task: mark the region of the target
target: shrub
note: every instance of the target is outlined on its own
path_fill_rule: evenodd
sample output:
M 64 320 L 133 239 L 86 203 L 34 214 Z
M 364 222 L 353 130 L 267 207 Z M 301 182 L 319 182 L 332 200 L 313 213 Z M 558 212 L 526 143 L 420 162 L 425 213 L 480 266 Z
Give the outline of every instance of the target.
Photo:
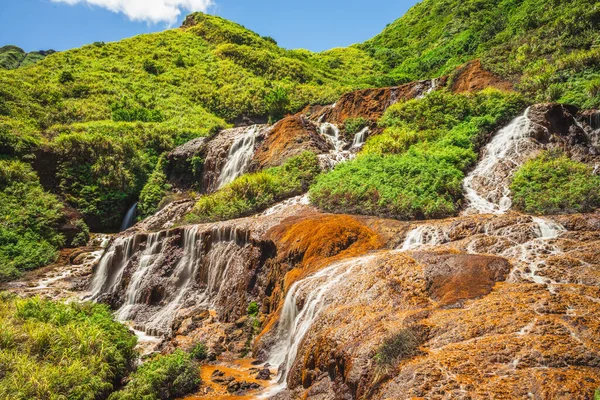
M 186 66 L 186 64 L 182 55 L 180 54 L 176 57 L 175 62 L 175 66 L 176 66 L 180 68 L 185 68 Z
M 206 360 L 208 356 L 208 350 L 207 346 L 203 343 L 198 343 L 191 349 L 189 353 L 191 358 L 193 359 L 203 361 L 201 360 Z
M 199 368 L 195 361 L 191 359 L 190 355 L 178 349 L 173 353 L 169 355 L 158 355 L 138 368 L 130 377 L 128 382 L 125 387 L 121 391 L 113 393 L 108 400 L 136 400 L 140 399 L 149 400 L 168 400 L 184 396 L 193 392 L 200 386 Z
M 266 41 L 275 45 L 277 45 L 278 44 L 276 40 L 273 38 L 269 36 L 263 36 L 262 39 Z
M 241 176 L 215 193 L 201 197 L 190 214 L 185 218 L 190 222 L 204 222 L 231 219 L 249 215 L 265 209 L 276 202 L 305 192 L 320 171 L 318 158 L 314 153 L 306 152 L 298 156 L 291 158 L 282 166 L 268 169 L 260 172 Z
M 258 315 L 259 311 L 259 306 L 256 302 L 252 302 L 248 305 L 247 312 L 249 316 L 251 316 L 255 317 Z
M 525 212 L 535 214 L 547 214 L 587 212 L 600 206 L 600 176 L 593 175 L 593 170 L 585 164 L 572 160 L 562 152 L 548 151 L 542 153 L 537 157 L 527 162 L 515 173 L 510 187 L 513 194 L 513 200 L 516 207 Z
M 594 400 L 600 400 L 600 389 L 598 389 L 595 391 Z
M 170 186 L 167 182 L 167 177 L 163 170 L 163 161 L 161 159 L 142 190 L 139 198 L 138 211 L 139 216 L 143 219 L 156 213 L 160 203 L 170 189 Z
M 163 73 L 163 69 L 154 62 L 155 61 L 149 60 L 144 60 L 142 66 L 144 70 L 150 74 L 155 75 L 159 75 Z
M 414 356 L 418 353 L 418 349 L 420 345 L 419 335 L 411 328 L 407 328 L 401 330 L 397 333 L 385 338 L 382 344 L 376 351 L 375 360 L 380 367 L 392 367 L 400 361 Z
M 289 93 L 285 88 L 281 87 L 276 87 L 269 92 L 265 97 L 265 103 L 266 107 L 269 117 L 270 122 L 274 122 L 284 117 L 286 112 L 288 112 L 290 104 Z
M 8 160 L 0 160 L 0 282 L 14 279 L 19 277 L 22 271 L 34 269 L 49 264 L 56 259 L 57 249 L 64 244 L 64 237 L 57 231 L 63 215 L 63 207 L 55 196 L 45 192 L 41 186 L 36 174 L 29 165 L 20 161 Z
M 73 75 L 70 71 L 62 71 L 59 77 L 59 81 L 61 84 L 65 84 L 70 82 L 74 82 L 75 80 L 74 76 Z
M 164 117 L 161 111 L 156 109 L 151 110 L 143 107 L 130 107 L 122 103 L 115 103 L 112 108 L 112 119 L 116 122 L 122 121 L 129 122 L 141 121 L 142 122 L 160 122 L 164 121 Z
M 20 299 L 0 294 L 0 324 L 3 328 L 0 334 L 0 392 L 5 399 L 93 399 L 106 398 L 113 389 L 113 383 L 119 381 L 128 373 L 136 356 L 135 350 L 136 338 L 125 326 L 115 321 L 108 307 L 96 304 L 72 302 L 68 304 L 43 300 L 38 298 Z
M 360 117 L 356 118 L 349 118 L 344 121 L 344 127 L 345 133 L 350 134 L 348 135 L 353 135 L 357 133 L 366 127 L 370 124 L 370 120 Z
M 595 97 L 600 95 L 600 78 L 595 78 L 597 79 L 593 79 L 587 83 L 586 88 L 588 93 L 590 97 Z

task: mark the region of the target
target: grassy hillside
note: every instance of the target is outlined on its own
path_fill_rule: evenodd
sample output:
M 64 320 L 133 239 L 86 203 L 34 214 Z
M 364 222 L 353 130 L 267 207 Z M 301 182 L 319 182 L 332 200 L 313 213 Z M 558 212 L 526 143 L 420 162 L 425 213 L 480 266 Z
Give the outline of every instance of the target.
M 0 69 L 7 69 L 7 70 L 27 67 L 33 65 L 47 56 L 47 55 L 55 53 L 53 50 L 32 52 L 28 53 L 16 46 L 9 45 L 0 48 Z
M 518 83 L 518 88 L 540 100 L 557 100 L 587 107 L 598 106 L 600 102 L 599 91 L 593 89 L 600 86 L 600 3 L 593 0 L 425 0 L 408 11 L 406 15 L 391 24 L 380 34 L 360 46 L 388 69 L 391 75 L 411 79 L 434 77 L 451 73 L 456 67 L 474 58 L 481 58 L 484 67 L 499 75 Z

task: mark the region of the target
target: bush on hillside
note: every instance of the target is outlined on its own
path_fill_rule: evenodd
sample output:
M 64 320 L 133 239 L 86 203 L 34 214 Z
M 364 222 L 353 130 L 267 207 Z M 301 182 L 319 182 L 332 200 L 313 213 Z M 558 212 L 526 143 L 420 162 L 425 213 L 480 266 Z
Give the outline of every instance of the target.
M 136 339 L 125 326 L 115 321 L 108 307 L 96 304 L 72 302 L 68 304 L 38 299 L 18 299 L 5 294 L 0 294 L 0 370 L 0 392 L 5 399 L 95 399 L 106 398 L 113 389 L 113 384 L 121 379 L 128 373 L 136 356 L 134 350 Z
M 383 134 L 370 137 L 357 159 L 339 165 L 332 171 L 317 178 L 310 191 L 311 201 L 326 211 L 345 213 L 363 214 L 404 219 L 419 219 L 440 218 L 452 215 L 458 211 L 462 197 L 462 183 L 465 171 L 476 161 L 478 149 L 483 143 L 483 138 L 496 127 L 507 122 L 523 108 L 524 102 L 518 95 L 488 90 L 476 94 L 456 95 L 442 91 L 432 93 L 425 98 L 412 100 L 390 107 L 380 121 L 380 125 L 386 128 Z
M 198 364 L 186 353 L 179 349 L 173 353 L 168 355 L 157 355 L 151 360 L 146 362 L 137 369 L 129 378 L 128 382 L 121 391 L 113 393 L 108 400 L 168 400 L 178 398 L 191 393 L 198 389 L 201 382 Z
M 191 358 L 197 360 L 202 361 L 207 359 L 208 355 L 208 350 L 207 346 L 203 343 L 198 343 L 191 349 L 189 353 Z
M 203 196 L 199 199 L 191 213 L 186 218 L 188 222 L 203 222 L 225 220 L 246 216 L 265 209 L 271 205 L 286 198 L 301 194 L 306 191 L 320 171 L 319 161 L 316 155 L 310 152 L 306 152 L 290 159 L 280 167 L 270 168 L 260 172 L 243 175 L 213 194 Z
M 600 176 L 594 175 L 592 168 L 582 163 L 572 160 L 562 152 L 548 151 L 542 153 L 537 157 L 527 162 L 515 172 L 510 189 L 513 193 L 513 200 L 515 207 L 525 212 L 533 214 L 550 214 L 588 212 L 600 206 Z
M 63 206 L 55 196 L 44 191 L 40 184 L 37 176 L 30 166 L 20 161 L 12 160 L 0 160 L 0 282 L 18 278 L 22 272 L 44 266 L 54 261 L 57 255 L 57 249 L 64 244 L 64 238 L 57 230 L 63 215 Z
M 148 217 L 156 213 L 161 202 L 168 192 L 171 187 L 167 182 L 167 177 L 164 171 L 162 157 L 157 164 L 156 168 L 150 176 L 140 194 L 138 206 L 138 214 L 141 219 Z
M 418 349 L 420 345 L 420 341 L 418 333 L 414 331 L 414 328 L 406 328 L 386 338 L 376 352 L 375 359 L 378 365 L 383 368 L 392 367 L 400 361 L 414 356 L 418 353 Z

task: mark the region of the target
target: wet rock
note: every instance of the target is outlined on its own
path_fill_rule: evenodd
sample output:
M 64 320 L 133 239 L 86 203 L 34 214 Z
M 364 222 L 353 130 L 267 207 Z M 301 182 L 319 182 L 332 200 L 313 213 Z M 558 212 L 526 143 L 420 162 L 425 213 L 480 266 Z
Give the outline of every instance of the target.
M 535 136 L 538 141 L 542 143 L 547 143 L 559 139 L 569 146 L 584 145 L 588 143 L 586 135 L 584 131 L 577 122 L 574 116 L 577 115 L 577 108 L 567 105 L 553 103 L 537 104 L 531 107 L 528 115 L 529 119 L 539 127 L 535 132 Z M 538 129 L 543 126 L 543 130 Z
M 241 383 L 237 381 L 233 380 L 235 381 L 231 381 L 227 386 L 227 391 L 230 393 L 236 393 L 240 391 L 241 389 Z
M 496 282 L 503 281 L 510 271 L 511 265 L 505 258 L 490 256 L 459 254 L 413 253 L 413 257 L 419 262 L 424 264 L 424 275 L 428 283 L 427 288 L 430 297 L 444 305 L 449 305 L 464 300 L 477 298 L 490 293 Z
M 196 163 L 195 158 L 205 159 L 208 139 L 204 137 L 200 137 L 192 140 L 178 147 L 166 155 L 165 173 L 170 184 L 174 187 L 180 189 L 188 189 L 201 182 L 203 169 L 200 164 Z
M 271 373 L 269 369 L 270 368 L 264 368 L 259 371 L 256 377 L 256 379 L 261 380 L 270 380 L 271 378 Z

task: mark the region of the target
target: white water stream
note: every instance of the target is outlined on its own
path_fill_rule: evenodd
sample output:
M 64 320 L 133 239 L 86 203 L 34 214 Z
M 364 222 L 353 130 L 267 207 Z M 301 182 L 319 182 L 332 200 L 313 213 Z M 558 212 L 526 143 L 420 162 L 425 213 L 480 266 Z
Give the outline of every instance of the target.
M 253 125 L 246 130 L 245 133 L 234 141 L 230 148 L 227 161 L 220 173 L 218 181 L 218 188 L 220 188 L 231 182 L 246 172 L 254 154 L 256 139 L 263 127 L 260 125 Z
M 528 117 L 529 108 L 524 114 L 518 117 L 498 132 L 484 149 L 482 157 L 475 169 L 465 178 L 463 186 L 468 204 L 465 214 L 490 213 L 501 214 L 509 210 L 512 204 L 509 187 L 511 176 L 524 160 L 524 156 L 537 147 L 529 137 L 531 122 Z
M 336 293 L 336 286 L 348 276 L 356 272 L 363 265 L 373 259 L 373 256 L 364 256 L 334 263 L 316 273 L 293 284 L 288 291 L 284 303 L 280 316 L 277 332 L 277 343 L 271 352 L 268 363 L 275 366 L 279 366 L 279 385 L 268 392 L 265 396 L 271 396 L 287 387 L 287 377 L 292 367 L 302 340 L 314 322 L 322 312 L 331 302 Z M 299 299 L 303 299 L 303 308 L 298 308 Z

